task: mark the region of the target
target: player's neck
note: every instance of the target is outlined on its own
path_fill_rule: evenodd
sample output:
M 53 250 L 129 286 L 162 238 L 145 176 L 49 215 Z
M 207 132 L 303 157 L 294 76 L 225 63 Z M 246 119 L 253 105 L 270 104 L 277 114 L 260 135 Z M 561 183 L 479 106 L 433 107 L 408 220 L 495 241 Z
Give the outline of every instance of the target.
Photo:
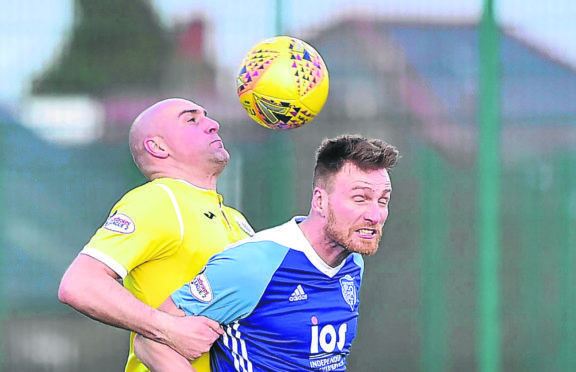
M 350 254 L 350 252 L 346 250 L 340 245 L 333 241 L 324 237 L 323 243 L 321 245 L 313 246 L 318 255 L 322 258 L 323 261 L 331 267 L 336 267 L 342 263 Z
M 218 174 L 213 174 L 202 172 L 186 172 L 176 171 L 167 171 L 157 172 L 149 178 L 151 179 L 164 178 L 180 179 L 187 182 L 199 188 L 209 190 L 216 190 L 217 184 Z
M 326 236 L 323 223 L 316 221 L 310 216 L 298 225 L 301 229 L 304 235 L 316 253 L 325 263 L 331 267 L 336 267 L 342 263 L 350 253 L 333 240 Z
M 218 178 L 226 166 L 227 162 L 205 162 L 199 161 L 194 164 L 175 161 L 169 157 L 148 165 L 146 170 L 147 176 L 150 180 L 161 178 L 170 178 L 183 180 L 197 187 L 208 190 L 216 190 Z

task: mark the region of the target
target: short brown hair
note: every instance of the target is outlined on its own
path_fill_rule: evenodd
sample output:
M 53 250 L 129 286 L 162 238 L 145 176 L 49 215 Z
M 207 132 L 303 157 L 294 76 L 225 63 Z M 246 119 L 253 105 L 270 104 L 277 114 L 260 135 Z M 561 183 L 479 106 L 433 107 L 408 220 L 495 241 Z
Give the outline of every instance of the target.
M 368 139 L 358 135 L 345 134 L 332 139 L 325 139 L 317 150 L 313 184 L 316 186 L 320 182 L 324 182 L 330 177 L 337 173 L 347 163 L 351 163 L 362 170 L 369 170 L 384 169 L 389 170 L 395 167 L 400 156 L 397 148 L 379 139 Z

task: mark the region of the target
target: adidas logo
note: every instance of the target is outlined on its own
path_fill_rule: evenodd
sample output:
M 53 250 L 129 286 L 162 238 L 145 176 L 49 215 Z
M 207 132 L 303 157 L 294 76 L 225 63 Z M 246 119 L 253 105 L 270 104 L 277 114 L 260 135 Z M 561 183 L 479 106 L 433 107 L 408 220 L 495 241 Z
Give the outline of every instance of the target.
M 289 299 L 290 302 L 298 301 L 307 299 L 307 295 L 304 291 L 301 285 L 298 285 L 294 291 L 291 295 Z

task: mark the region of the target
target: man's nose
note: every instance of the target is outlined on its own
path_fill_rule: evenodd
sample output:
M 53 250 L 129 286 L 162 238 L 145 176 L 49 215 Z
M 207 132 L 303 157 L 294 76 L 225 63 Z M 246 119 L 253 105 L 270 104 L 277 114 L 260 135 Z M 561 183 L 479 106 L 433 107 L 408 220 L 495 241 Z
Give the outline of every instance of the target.
M 366 209 L 366 210 L 364 214 L 364 219 L 374 224 L 383 223 L 386 217 L 387 212 L 386 214 L 387 209 L 386 208 L 382 208 L 378 203 L 373 203 L 375 204 L 370 204 Z
M 220 126 L 218 122 L 210 118 L 205 118 L 204 121 L 205 130 L 207 133 L 218 132 Z

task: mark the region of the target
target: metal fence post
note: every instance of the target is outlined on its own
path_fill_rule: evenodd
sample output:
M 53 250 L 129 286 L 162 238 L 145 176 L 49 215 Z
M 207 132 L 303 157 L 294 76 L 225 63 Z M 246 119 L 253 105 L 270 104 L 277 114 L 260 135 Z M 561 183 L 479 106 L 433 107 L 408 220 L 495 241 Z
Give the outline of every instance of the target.
M 478 311 L 477 354 L 478 372 L 497 372 L 500 368 L 500 308 L 499 297 L 500 221 L 499 201 L 500 191 L 500 128 L 499 33 L 494 14 L 494 0 L 485 0 L 479 31 L 479 47 L 480 53 L 479 110 L 477 160 L 477 200 L 478 264 Z

